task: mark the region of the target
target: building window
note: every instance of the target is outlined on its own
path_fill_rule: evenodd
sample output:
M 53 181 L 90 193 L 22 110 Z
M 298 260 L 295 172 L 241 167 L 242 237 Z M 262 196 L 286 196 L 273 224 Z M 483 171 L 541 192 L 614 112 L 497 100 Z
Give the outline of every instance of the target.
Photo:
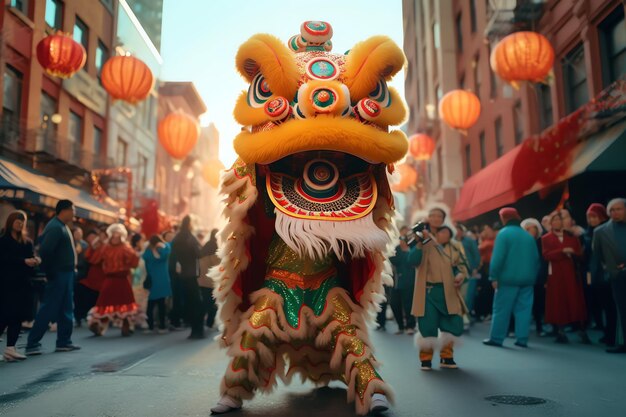
M 432 29 L 433 42 L 435 50 L 440 48 L 440 26 L 438 22 L 437 22 L 433 24 Z
M 471 31 L 473 33 L 475 33 L 477 29 L 477 17 L 475 0 L 470 0 L 470 11 Z
M 475 89 L 474 93 L 479 97 L 480 97 L 480 91 L 482 79 L 482 77 L 480 69 L 480 55 L 476 55 L 472 64 L 473 66 Z
M 439 188 L 443 187 L 443 162 L 442 147 L 437 148 L 437 169 Z
M 116 160 L 118 165 L 121 166 L 126 166 L 127 164 L 128 143 L 124 140 L 122 138 L 118 138 L 117 147 L 117 155 Z
M 624 8 L 620 5 L 599 25 L 601 40 L 601 48 L 603 64 L 603 79 L 605 87 L 617 80 L 621 76 L 626 75 L 626 33 L 624 17 Z
M 498 117 L 495 122 L 495 134 L 496 150 L 497 158 L 501 157 L 503 155 L 504 151 L 504 147 L 502 133 L 502 118 Z
M 81 144 L 83 139 L 83 120 L 81 116 L 77 114 L 70 110 L 69 125 L 69 134 L 68 139 L 76 144 Z
M 537 96 L 540 120 L 540 127 L 542 131 L 549 127 L 553 124 L 553 112 L 551 92 L 551 86 L 544 84 L 540 83 L 536 85 L 535 89 Z
M 53 115 L 57 113 L 58 105 L 56 99 L 44 92 L 42 92 L 41 99 L 40 118 L 41 116 L 40 127 L 44 136 L 44 141 L 48 143 L 56 139 L 57 127 L 58 126 L 53 120 Z
M 463 73 L 460 78 L 459 81 L 459 88 L 464 90 L 465 88 L 465 73 Z
M 29 0 L 11 0 L 10 5 L 12 7 L 20 11 L 20 12 L 26 16 L 29 16 Z
M 514 118 L 515 140 L 515 144 L 518 145 L 521 143 L 524 137 L 524 120 L 522 112 L 522 107 L 521 102 L 519 99 L 514 106 Z
M 93 151 L 96 156 L 99 156 L 101 152 L 103 152 L 102 146 L 103 142 L 103 130 L 99 128 L 94 126 L 93 145 Z
M 22 92 L 23 74 L 6 64 L 3 76 L 3 108 L 2 121 L 4 126 L 4 130 L 8 129 L 15 132 L 19 131 L 19 125 L 21 114 Z
M 484 130 L 480 133 L 479 140 L 480 148 L 481 168 L 485 167 L 487 163 L 486 153 L 485 134 Z
M 98 78 L 100 79 L 102 68 L 103 66 L 109 58 L 109 54 L 108 49 L 99 39 L 96 51 L 95 62 Z
M 77 16 L 76 17 L 73 34 L 73 39 L 77 42 L 81 44 L 85 49 L 85 51 L 88 51 L 89 39 L 89 30 L 86 24 Z
M 463 43 L 462 22 L 462 15 L 460 12 L 457 16 L 456 21 L 456 28 L 457 42 L 458 52 L 460 55 L 463 51 Z
M 489 72 L 490 80 L 490 98 L 497 98 L 498 96 L 498 80 L 495 71 L 494 71 L 490 69 Z M 488 43 L 488 57 L 491 57 L 492 45 Z
M 59 0 L 46 0 L 45 19 L 47 25 L 55 29 L 62 30 L 63 7 L 63 3 Z
M 140 188 L 145 190 L 147 182 L 147 176 L 148 158 L 142 155 L 138 155 L 138 180 L 139 180 L 138 184 Z
M 585 63 L 584 48 L 582 42 L 564 57 L 562 64 L 565 90 L 566 108 L 568 113 L 573 112 L 588 102 L 589 96 L 587 85 L 587 77 Z
M 467 178 L 471 177 L 472 173 L 471 164 L 471 145 L 466 143 L 465 148 L 465 158 L 466 178 Z

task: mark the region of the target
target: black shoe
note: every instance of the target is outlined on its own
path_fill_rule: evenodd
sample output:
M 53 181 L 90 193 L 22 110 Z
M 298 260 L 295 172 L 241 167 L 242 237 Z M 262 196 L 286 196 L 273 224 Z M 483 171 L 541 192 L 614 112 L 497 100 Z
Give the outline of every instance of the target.
M 432 370 L 432 361 L 428 360 L 429 361 L 421 361 L 421 370 L 424 371 L 428 371 Z
M 207 338 L 205 337 L 207 336 L 203 333 L 191 333 L 188 337 L 188 339 L 193 340 L 199 340 Z
M 441 358 L 440 361 L 440 368 L 449 369 L 458 369 L 458 367 L 453 358 Z
M 60 346 L 56 347 L 55 352 L 69 352 L 82 349 L 81 348 L 81 347 L 76 345 L 71 344 L 64 346 Z
M 482 342 L 484 345 L 498 347 L 502 347 L 502 344 L 498 344 L 498 343 L 490 339 L 486 339 Z
M 606 349 L 606 352 L 609 353 L 619 354 L 622 353 L 626 353 L 626 345 L 623 345 L 612 348 Z
M 516 346 L 523 348 L 528 348 L 528 344 L 526 343 L 524 343 L 517 341 L 513 344 Z
M 569 342 L 569 341 L 568 337 L 564 334 L 558 334 L 555 340 L 555 343 L 562 344 L 568 344 Z

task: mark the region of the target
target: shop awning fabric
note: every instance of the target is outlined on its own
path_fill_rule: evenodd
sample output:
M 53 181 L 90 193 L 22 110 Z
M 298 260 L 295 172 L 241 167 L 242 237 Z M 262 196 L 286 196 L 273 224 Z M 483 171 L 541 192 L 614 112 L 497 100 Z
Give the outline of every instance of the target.
M 74 202 L 77 217 L 83 218 L 103 223 L 112 223 L 118 221 L 117 213 L 95 199 L 85 191 L 67 184 L 59 182 L 36 171 L 0 157 L 0 200 L 24 200 L 37 205 L 53 208 L 60 199 L 68 199 Z
M 519 145 L 485 168 L 467 180 L 463 186 L 458 200 L 453 211 L 453 215 L 456 220 L 463 221 L 473 218 L 490 211 L 515 202 L 522 197 L 563 181 L 587 171 L 626 171 L 626 122 L 623 121 L 590 137 L 584 141 L 575 145 L 571 151 L 572 157 L 563 173 L 550 179 L 549 183 L 536 183 L 521 193 L 516 185 L 516 177 L 527 174 L 526 170 L 538 170 L 546 169 L 540 162 L 532 166 L 518 163 L 523 156 L 524 144 Z

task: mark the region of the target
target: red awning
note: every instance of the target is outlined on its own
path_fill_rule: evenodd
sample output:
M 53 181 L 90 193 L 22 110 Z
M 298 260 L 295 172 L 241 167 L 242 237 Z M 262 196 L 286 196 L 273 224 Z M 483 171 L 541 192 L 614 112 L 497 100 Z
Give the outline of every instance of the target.
M 512 180 L 513 176 L 513 169 L 515 160 L 521 149 L 521 145 L 519 145 L 468 179 L 463 185 L 460 196 L 455 206 L 453 213 L 453 219 L 463 221 L 474 217 L 515 201 L 515 193 Z
M 537 169 L 521 162 L 524 157 L 523 152 L 524 144 L 519 145 L 468 179 L 463 186 L 458 200 L 453 211 L 454 220 L 464 221 L 515 202 L 521 197 L 566 180 L 588 170 L 626 170 L 626 160 L 618 156 L 619 162 L 601 167 L 594 167 L 593 162 L 607 152 L 613 152 L 614 146 L 618 144 L 622 145 L 626 139 L 626 120 L 605 129 L 573 147 L 571 151 L 571 158 L 567 164 L 567 169 L 545 181 L 539 181 L 533 184 L 527 189 L 521 190 L 516 185 L 515 180 Z M 540 163 L 539 169 L 546 169 Z

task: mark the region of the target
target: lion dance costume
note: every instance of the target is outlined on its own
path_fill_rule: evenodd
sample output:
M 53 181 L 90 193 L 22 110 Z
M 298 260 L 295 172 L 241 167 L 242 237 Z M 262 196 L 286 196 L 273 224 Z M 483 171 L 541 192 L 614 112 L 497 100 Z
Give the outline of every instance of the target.
M 214 295 L 220 306 L 222 341 L 232 359 L 221 382 L 222 397 L 212 412 L 223 413 L 239 408 L 244 400 L 251 399 L 256 391 L 269 392 L 279 378 L 288 383 L 295 374 L 320 386 L 337 379 L 348 385 L 348 401 L 355 401 L 357 414 L 386 410 L 392 393 L 379 374 L 366 329 L 366 321 L 374 315 L 383 297 L 383 284 L 390 280 L 387 257 L 395 232 L 393 199 L 386 174 L 407 152 L 407 138 L 402 132 L 388 129 L 404 121 L 407 110 L 399 95 L 385 83 L 405 65 L 403 52 L 386 36 L 376 36 L 356 45 L 344 55 L 330 53 L 332 29 L 328 23 L 308 21 L 301 25 L 301 35 L 292 37 L 286 46 L 270 34 L 255 35 L 240 47 L 236 59 L 237 70 L 251 85 L 239 98 L 233 115 L 244 127 L 233 143 L 240 159 L 222 177 L 221 192 L 225 203 L 224 214 L 228 221 L 219 238 L 221 263 L 210 272 L 216 283 Z

